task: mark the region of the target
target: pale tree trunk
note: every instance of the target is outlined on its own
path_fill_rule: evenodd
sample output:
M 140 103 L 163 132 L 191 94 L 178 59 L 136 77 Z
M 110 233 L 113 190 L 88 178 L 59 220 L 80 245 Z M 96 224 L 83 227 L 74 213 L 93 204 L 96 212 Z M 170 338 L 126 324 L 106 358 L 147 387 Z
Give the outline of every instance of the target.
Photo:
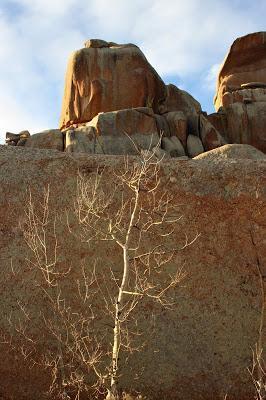
M 115 398 L 118 398 L 117 386 L 118 382 L 118 374 L 119 366 L 118 366 L 121 337 L 120 336 L 121 322 L 120 318 L 123 306 L 124 297 L 129 275 L 129 261 L 128 246 L 132 229 L 133 224 L 137 210 L 139 201 L 139 187 L 135 191 L 135 195 L 134 204 L 130 218 L 128 228 L 126 233 L 125 242 L 122 247 L 123 251 L 123 275 L 120 287 L 119 288 L 118 296 L 115 308 L 115 315 L 114 334 L 113 338 L 112 361 L 111 386 L 111 391 Z
M 113 395 L 117 396 L 117 389 L 118 367 L 118 361 L 120 346 L 120 322 L 121 324 L 120 318 L 121 312 L 123 305 L 124 295 L 124 291 L 126 288 L 129 272 L 129 262 L 128 251 L 127 247 L 123 247 L 123 275 L 121 285 L 119 288 L 119 292 L 116 305 L 115 312 L 115 321 L 113 341 L 112 358 L 112 365 L 111 384 L 111 388 Z

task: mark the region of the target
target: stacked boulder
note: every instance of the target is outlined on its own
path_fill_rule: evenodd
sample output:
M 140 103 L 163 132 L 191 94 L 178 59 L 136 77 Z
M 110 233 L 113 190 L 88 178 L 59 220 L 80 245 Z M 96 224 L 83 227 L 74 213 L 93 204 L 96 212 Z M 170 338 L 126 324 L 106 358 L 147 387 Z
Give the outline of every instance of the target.
M 85 47 L 73 53 L 70 58 L 67 69 L 63 102 L 59 129 L 48 130 L 31 136 L 27 131 L 16 134 L 7 133 L 6 144 L 30 147 L 46 148 L 69 152 L 79 152 L 93 154 L 137 155 L 142 151 L 156 150 L 157 156 L 185 158 L 193 158 L 207 151 L 211 151 L 228 143 L 245 144 L 251 145 L 266 153 L 266 31 L 248 35 L 238 39 L 234 42 L 222 66 L 218 77 L 215 104 L 217 112 L 209 115 L 203 112 L 199 103 L 191 95 L 172 84 L 166 85 L 137 46 L 130 44 L 118 44 L 97 39 L 90 39 L 85 43 Z
M 20 133 L 16 134 L 10 132 L 6 132 L 6 139 L 5 141 L 8 146 L 24 146 L 27 140 L 30 136 L 30 135 L 29 131 L 25 130 L 26 131 L 21 131 Z
M 217 112 L 208 116 L 208 120 L 210 121 L 229 143 L 239 143 L 251 145 L 266 153 L 266 32 L 256 32 L 237 39 L 233 44 L 223 63 L 218 76 L 217 83 L 217 89 L 214 101 Z
M 222 145 L 226 142 L 202 113 L 200 104 L 186 92 L 173 85 L 165 85 L 162 80 L 138 47 L 132 44 L 121 45 L 96 39 L 91 39 L 85 43 L 85 47 L 73 53 L 69 61 L 66 76 L 64 97 L 60 123 L 60 128 L 65 135 L 65 152 L 85 152 L 91 154 L 136 154 L 142 150 L 150 150 L 159 145 L 161 146 L 161 154 L 172 157 L 193 157 L 205 151 Z
M 33 148 L 48 149 L 53 149 L 61 151 L 64 151 L 64 136 L 59 129 L 53 129 L 47 130 L 32 135 L 27 131 L 23 131 L 18 134 L 7 132 L 6 135 L 6 144 L 13 146 L 21 146 Z
M 156 150 L 157 157 L 193 157 L 224 144 L 224 140 L 202 112 L 200 104 L 189 94 L 173 85 L 165 85 L 161 78 L 147 60 L 139 48 L 132 44 L 118 44 L 97 39 L 91 39 L 86 42 L 84 48 L 73 53 L 68 63 L 60 124 L 60 130 L 51 130 L 32 135 L 23 144 L 27 147 L 33 147 L 46 148 L 69 152 L 81 152 L 91 154 L 137 155 L 142 151 Z

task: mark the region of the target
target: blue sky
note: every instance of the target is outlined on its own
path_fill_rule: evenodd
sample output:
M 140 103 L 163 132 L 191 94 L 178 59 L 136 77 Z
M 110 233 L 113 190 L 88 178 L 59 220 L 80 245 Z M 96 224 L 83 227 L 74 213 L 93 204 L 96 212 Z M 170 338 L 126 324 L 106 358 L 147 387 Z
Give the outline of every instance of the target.
M 95 0 L 0 0 L 0 32 L 1 36 L 0 55 L 0 142 L 3 143 L 6 131 L 18 132 L 27 128 L 32 133 L 58 126 L 63 91 L 65 70 L 68 57 L 71 52 L 82 47 L 85 40 L 89 38 L 98 38 L 121 43 L 131 42 L 138 45 L 166 83 L 171 82 L 188 91 L 202 104 L 203 109 L 210 113 L 214 110 L 212 105 L 218 68 L 234 39 L 250 32 L 266 30 L 266 0 Z

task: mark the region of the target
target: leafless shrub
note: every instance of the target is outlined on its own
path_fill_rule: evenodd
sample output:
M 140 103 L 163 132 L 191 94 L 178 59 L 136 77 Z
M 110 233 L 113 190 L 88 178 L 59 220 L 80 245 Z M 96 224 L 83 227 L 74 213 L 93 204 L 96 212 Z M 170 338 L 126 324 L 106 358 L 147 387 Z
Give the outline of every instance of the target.
M 266 400 L 266 363 L 264 357 L 264 345 L 263 340 L 265 325 L 266 298 L 265 293 L 265 277 L 263 274 L 262 266 L 260 260 L 257 250 L 255 240 L 252 231 L 250 231 L 251 241 L 254 247 L 256 255 L 256 264 L 259 281 L 260 292 L 261 296 L 261 307 L 260 320 L 258 334 L 258 340 L 252 353 L 252 367 L 247 369 L 250 375 L 255 389 L 255 400 Z
M 105 395 L 107 399 L 118 399 L 122 395 L 119 391 L 119 380 L 122 373 L 121 355 L 141 350 L 144 342 L 139 324 L 140 311 L 143 303 L 149 301 L 161 307 L 171 308 L 174 304 L 175 288 L 186 275 L 181 265 L 175 266 L 174 256 L 177 252 L 191 245 L 196 240 L 197 236 L 190 241 L 185 237 L 184 244 L 178 247 L 171 239 L 181 217 L 172 195 L 163 186 L 160 176 L 161 161 L 155 158 L 153 152 L 147 151 L 134 161 L 126 158 L 120 171 L 103 169 L 89 174 L 79 174 L 77 184 L 77 199 L 75 209 L 79 230 L 74 233 L 81 241 L 89 246 L 101 243 L 100 254 L 106 243 L 118 254 L 118 263 L 116 272 L 106 264 L 104 272 L 98 271 L 96 258 L 88 265 L 82 263 L 80 277 L 76 281 L 76 290 L 79 306 L 75 307 L 65 295 L 63 282 L 70 278 L 71 270 L 62 268 L 58 260 L 60 251 L 57 230 L 58 219 L 56 215 L 52 215 L 50 207 L 50 188 L 45 191 L 42 203 L 37 206 L 30 194 L 26 212 L 26 218 L 23 228 L 24 236 L 32 255 L 29 264 L 38 274 L 37 285 L 44 294 L 52 310 L 49 315 L 41 314 L 46 329 L 55 340 L 56 347 L 46 351 L 41 362 L 51 371 L 52 379 L 50 392 L 59 394 L 63 399 L 72 398 L 79 399 L 81 393 L 93 393 L 94 398 Z M 105 329 L 100 329 L 97 321 L 99 312 L 103 312 L 106 323 Z M 73 229 L 69 223 L 69 230 L 73 233 Z M 27 311 L 21 309 L 27 317 Z M 99 302 L 104 306 L 99 308 Z

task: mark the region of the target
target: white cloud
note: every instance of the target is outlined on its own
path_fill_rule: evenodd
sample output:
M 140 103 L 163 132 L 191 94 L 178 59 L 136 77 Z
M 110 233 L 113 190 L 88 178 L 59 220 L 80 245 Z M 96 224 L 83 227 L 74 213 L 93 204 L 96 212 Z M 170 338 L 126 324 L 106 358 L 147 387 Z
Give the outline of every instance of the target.
M 265 0 L 192 0 L 112 0 L 0 0 L 0 32 L 1 36 L 0 57 L 0 142 L 3 141 L 5 130 L 17 130 L 30 128 L 33 132 L 50 127 L 56 127 L 59 116 L 64 77 L 68 54 L 74 50 L 81 47 L 87 38 L 96 37 L 119 42 L 132 42 L 139 45 L 149 60 L 161 75 L 177 77 L 185 87 L 188 81 L 190 87 L 201 85 L 202 90 L 208 97 L 213 95 L 211 91 L 216 78 L 217 64 L 221 61 L 232 41 L 237 37 L 250 31 L 263 30 L 265 24 L 266 4 Z
M 245 7 L 245 0 L 237 7 L 233 7 L 232 2 L 224 0 L 163 0 L 155 0 L 142 2 L 138 1 L 104 0 L 92 0 L 86 14 L 93 14 L 102 33 L 107 36 L 120 36 L 124 35 L 124 39 L 130 40 L 140 45 L 149 59 L 162 75 L 168 74 L 175 74 L 185 76 L 210 66 L 210 57 L 220 59 L 233 39 L 241 35 L 257 29 L 259 16 L 259 10 L 255 7 L 256 0 L 253 1 L 255 14 L 253 19 L 250 10 Z
M 1 117 L 1 130 L 5 132 L 8 131 L 15 132 L 19 132 L 26 129 L 32 132 L 37 132 L 50 127 L 46 125 L 45 117 L 44 115 L 43 119 L 39 116 L 36 117 L 28 108 L 23 106 L 20 101 L 18 102 L 14 97 L 9 95 L 6 92 L 5 95 L 0 94 L 1 114 L 4 118 Z
M 220 65 L 222 64 L 215 64 L 210 67 L 210 68 L 207 72 L 207 73 L 203 78 L 203 84 L 204 88 L 205 88 L 213 93 L 215 92 L 216 86 L 217 77 L 220 69 Z
M 39 21 L 44 18 L 49 16 L 54 19 L 58 17 L 62 18 L 70 11 L 74 10 L 77 3 L 76 0 L 44 0 L 20 0 L 16 2 L 27 8 L 29 12 L 29 14 L 38 16 Z

